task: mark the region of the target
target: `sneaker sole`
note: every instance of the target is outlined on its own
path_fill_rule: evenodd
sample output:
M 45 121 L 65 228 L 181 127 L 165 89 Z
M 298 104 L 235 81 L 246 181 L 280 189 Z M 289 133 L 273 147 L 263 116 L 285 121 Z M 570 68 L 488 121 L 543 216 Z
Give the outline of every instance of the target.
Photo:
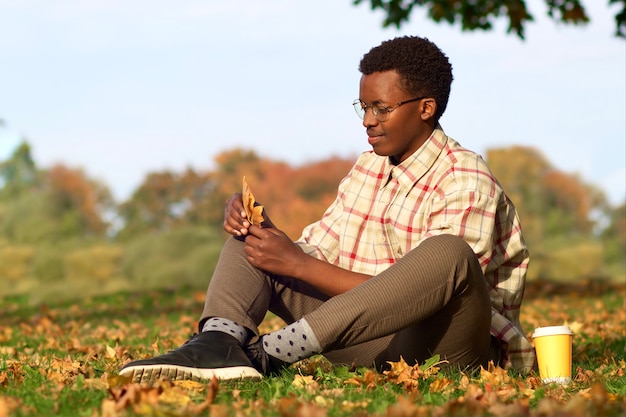
M 173 381 L 190 380 L 199 382 L 212 379 L 214 377 L 221 380 L 248 379 L 262 379 L 263 377 L 255 368 L 244 366 L 213 369 L 202 369 L 171 365 L 145 365 L 143 366 L 129 367 L 121 370 L 119 374 L 131 378 L 131 382 L 136 383 L 151 383 L 156 381 L 161 378 L 165 378 Z

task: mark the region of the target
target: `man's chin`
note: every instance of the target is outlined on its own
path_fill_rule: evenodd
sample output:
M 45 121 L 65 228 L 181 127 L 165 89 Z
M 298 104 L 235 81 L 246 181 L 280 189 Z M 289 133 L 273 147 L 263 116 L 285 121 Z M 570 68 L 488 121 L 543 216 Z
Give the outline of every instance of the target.
M 372 148 L 373 152 L 377 154 L 378 156 L 387 157 L 391 156 L 391 153 L 383 147 L 379 146 L 372 146 Z

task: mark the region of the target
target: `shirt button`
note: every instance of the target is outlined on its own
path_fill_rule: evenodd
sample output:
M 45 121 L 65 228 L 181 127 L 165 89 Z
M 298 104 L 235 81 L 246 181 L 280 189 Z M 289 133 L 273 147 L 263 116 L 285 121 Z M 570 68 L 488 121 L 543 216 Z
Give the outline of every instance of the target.
M 384 235 L 380 235 L 379 238 L 380 242 L 382 243 L 386 242 L 386 239 Z

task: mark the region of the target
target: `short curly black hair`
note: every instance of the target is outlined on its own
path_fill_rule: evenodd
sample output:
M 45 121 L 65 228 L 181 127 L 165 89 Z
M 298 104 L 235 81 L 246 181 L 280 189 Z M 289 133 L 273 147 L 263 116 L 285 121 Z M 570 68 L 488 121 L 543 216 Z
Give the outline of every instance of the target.
M 400 74 L 403 84 L 401 88 L 412 95 L 433 97 L 437 104 L 437 110 L 434 118 L 436 123 L 446 109 L 452 81 L 452 66 L 447 57 L 436 45 L 426 38 L 411 36 L 402 36 L 383 42 L 364 55 L 359 64 L 359 70 L 364 76 L 377 72 L 395 70 Z

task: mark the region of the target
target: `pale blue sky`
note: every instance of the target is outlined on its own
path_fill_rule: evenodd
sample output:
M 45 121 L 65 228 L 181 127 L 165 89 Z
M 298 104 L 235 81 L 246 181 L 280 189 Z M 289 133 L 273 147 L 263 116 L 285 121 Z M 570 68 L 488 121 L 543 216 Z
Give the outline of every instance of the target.
M 465 146 L 482 154 L 492 147 L 527 145 L 538 147 L 554 165 L 603 188 L 614 204 L 624 201 L 626 190 L 626 42 L 613 36 L 615 8 L 609 9 L 607 1 L 585 0 L 593 23 L 581 29 L 549 22 L 543 0 L 527 1 L 537 20 L 526 29 L 527 41 L 505 34 L 503 21 L 493 33 L 462 33 L 459 28 L 428 21 L 423 9 L 415 9 L 411 22 L 399 30 L 381 28 L 382 12 L 372 12 L 367 4 L 352 6 L 352 0 L 186 0 L 181 2 L 169 0 L 0 0 L 0 120 L 0 159 L 5 158 L 23 136 L 31 144 L 37 165 L 47 167 L 58 161 L 79 168 L 109 185 L 119 201 L 128 197 L 148 172 L 166 169 L 181 170 L 190 165 L 197 169 L 211 169 L 217 153 L 238 146 L 256 150 L 260 155 L 297 164 L 337 155 L 351 157 L 369 148 L 364 131 L 350 104 L 358 94 L 358 62 L 363 54 L 383 40 L 406 34 L 425 36 L 439 45 L 452 61 L 455 77 L 449 106 L 441 121 L 446 132 Z

